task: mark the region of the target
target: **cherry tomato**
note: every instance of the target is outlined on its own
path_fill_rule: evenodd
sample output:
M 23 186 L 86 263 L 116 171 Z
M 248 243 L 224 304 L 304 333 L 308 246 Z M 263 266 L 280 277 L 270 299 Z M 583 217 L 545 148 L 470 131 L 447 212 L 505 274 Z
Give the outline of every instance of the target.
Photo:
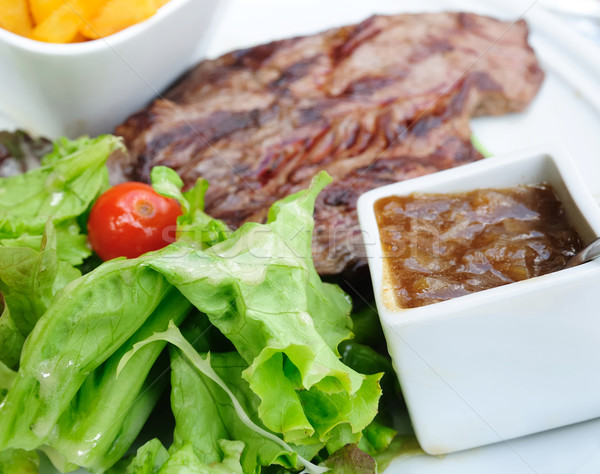
M 112 187 L 100 196 L 94 204 L 90 213 L 88 223 L 89 241 L 94 251 L 105 261 L 122 256 L 129 258 L 134 258 L 149 251 L 158 250 L 174 240 L 177 217 L 182 213 L 177 201 L 160 195 L 154 191 L 152 187 L 146 184 L 137 182 L 127 182 Z

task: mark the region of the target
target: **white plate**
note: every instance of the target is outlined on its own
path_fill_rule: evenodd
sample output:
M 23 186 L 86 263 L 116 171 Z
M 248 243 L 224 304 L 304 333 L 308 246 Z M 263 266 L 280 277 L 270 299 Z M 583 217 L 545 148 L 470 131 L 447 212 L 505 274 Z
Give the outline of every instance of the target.
M 600 203 L 600 47 L 580 37 L 554 16 L 546 12 L 532 0 L 479 0 L 367 0 L 233 0 L 216 31 L 209 49 L 209 56 L 215 56 L 233 49 L 293 35 L 311 33 L 330 27 L 359 21 L 374 13 L 392 13 L 443 10 L 467 10 L 512 19 L 524 16 L 529 22 L 531 29 L 531 41 L 548 76 L 539 94 L 527 112 L 510 116 L 476 119 L 472 125 L 476 135 L 493 154 L 507 153 L 528 146 L 557 141 L 570 151 L 582 171 L 587 186 Z M 553 474 L 597 474 L 600 470 L 600 419 L 443 457 L 415 456 L 397 459 L 385 473 L 420 474 L 518 474 L 522 473 Z M 0 116 L 0 128 L 15 126 Z
M 600 46 L 580 37 L 558 18 L 535 5 L 536 1 L 475 0 L 335 0 L 236 0 L 232 4 L 209 47 L 209 56 L 217 56 L 230 50 L 285 37 L 315 32 L 327 28 L 359 21 L 374 13 L 392 13 L 443 10 L 463 10 L 492 15 L 507 19 L 515 19 L 524 15 L 530 24 L 532 44 L 547 74 L 543 87 L 530 108 L 524 113 L 507 116 L 475 119 L 472 124 L 475 135 L 494 154 L 503 154 L 529 146 L 557 142 L 565 146 L 574 157 L 589 189 L 600 203 Z M 600 470 L 600 419 L 443 457 L 416 456 L 397 459 L 387 470 L 385 474 L 526 474 L 597 474 Z

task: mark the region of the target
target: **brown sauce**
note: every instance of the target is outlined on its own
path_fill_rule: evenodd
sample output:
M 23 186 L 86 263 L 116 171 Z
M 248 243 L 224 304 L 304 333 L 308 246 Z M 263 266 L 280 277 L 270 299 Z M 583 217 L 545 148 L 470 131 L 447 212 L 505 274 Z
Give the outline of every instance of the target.
M 536 186 L 520 186 L 504 189 L 485 189 L 453 194 L 416 194 L 408 196 L 393 196 L 377 200 L 375 209 L 389 280 L 394 290 L 397 305 L 404 308 L 414 308 L 541 275 L 563 268 L 569 258 L 582 248 L 582 241 L 567 219 L 562 205 L 551 186 L 544 184 Z

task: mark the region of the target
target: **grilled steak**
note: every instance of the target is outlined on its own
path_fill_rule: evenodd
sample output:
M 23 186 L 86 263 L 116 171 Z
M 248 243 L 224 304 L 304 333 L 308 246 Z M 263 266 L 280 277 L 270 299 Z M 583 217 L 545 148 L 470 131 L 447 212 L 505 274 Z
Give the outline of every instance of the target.
M 312 244 L 316 268 L 324 276 L 353 270 L 365 263 L 355 209 L 358 195 L 375 187 L 445 169 L 482 158 L 470 143 L 469 117 L 520 111 L 532 101 L 544 77 L 527 39 L 528 30 L 524 21 L 511 23 L 463 12 L 374 16 L 361 23 L 310 36 L 288 39 L 229 53 L 217 59 L 204 61 L 187 73 L 173 88 L 117 128 L 132 153 L 127 174 L 130 178 L 147 181 L 151 167 L 162 164 L 176 169 L 188 186 L 201 176 L 211 183 L 206 202 L 206 212 L 236 228 L 246 221 L 264 221 L 270 203 L 307 186 L 317 170 L 325 169 L 335 180 L 319 197 L 315 211 L 316 227 Z

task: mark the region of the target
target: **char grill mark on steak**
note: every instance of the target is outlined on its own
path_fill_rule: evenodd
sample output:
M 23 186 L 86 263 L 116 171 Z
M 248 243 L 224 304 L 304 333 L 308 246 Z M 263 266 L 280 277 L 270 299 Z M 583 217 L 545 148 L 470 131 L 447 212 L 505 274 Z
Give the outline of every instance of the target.
M 168 165 L 176 169 L 189 187 L 201 176 L 212 184 L 206 197 L 206 211 L 237 229 L 245 221 L 264 221 L 269 206 L 276 200 L 308 186 L 311 178 L 323 168 L 335 179 L 317 199 L 313 251 L 318 272 L 325 276 L 358 270 L 366 262 L 356 216 L 356 200 L 361 193 L 378 186 L 467 163 L 482 158 L 470 142 L 469 120 L 472 116 L 520 111 L 531 102 L 544 76 L 527 41 L 527 26 L 522 20 L 512 24 L 468 13 L 440 13 L 412 15 L 374 16 L 357 25 L 343 27 L 310 36 L 287 39 L 230 53 L 214 60 L 204 61 L 183 76 L 171 90 L 117 128 L 129 147 L 134 166 L 130 178 L 148 180 L 151 166 Z
M 330 49 L 332 61 L 338 63 L 347 58 L 362 44 L 372 39 L 382 31 L 377 24 L 377 16 L 373 16 L 352 27 L 340 28 L 338 36 L 344 40 Z

